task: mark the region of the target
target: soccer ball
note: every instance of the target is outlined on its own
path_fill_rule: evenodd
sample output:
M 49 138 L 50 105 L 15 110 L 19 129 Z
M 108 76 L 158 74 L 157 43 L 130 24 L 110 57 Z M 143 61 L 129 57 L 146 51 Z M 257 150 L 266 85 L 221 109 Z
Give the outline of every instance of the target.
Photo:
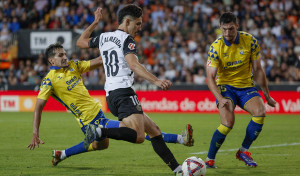
M 182 172 L 183 176 L 204 176 L 206 172 L 206 165 L 204 161 L 200 158 L 193 156 L 188 158 L 183 162 L 182 167 Z

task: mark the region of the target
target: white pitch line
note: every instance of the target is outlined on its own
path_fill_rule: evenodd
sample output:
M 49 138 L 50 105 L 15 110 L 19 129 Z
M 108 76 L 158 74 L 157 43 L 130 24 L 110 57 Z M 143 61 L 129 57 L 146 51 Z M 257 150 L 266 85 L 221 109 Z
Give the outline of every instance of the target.
M 291 146 L 300 145 L 300 143 L 293 143 L 287 144 L 289 143 L 283 143 L 285 144 L 270 145 L 261 146 L 257 146 L 251 147 L 251 149 L 256 148 L 267 148 L 278 147 Z M 220 150 L 217 152 L 222 152 L 237 151 L 238 149 L 237 147 L 236 149 Z M 209 152 L 207 151 L 201 151 L 203 152 L 191 153 L 192 154 L 205 154 Z

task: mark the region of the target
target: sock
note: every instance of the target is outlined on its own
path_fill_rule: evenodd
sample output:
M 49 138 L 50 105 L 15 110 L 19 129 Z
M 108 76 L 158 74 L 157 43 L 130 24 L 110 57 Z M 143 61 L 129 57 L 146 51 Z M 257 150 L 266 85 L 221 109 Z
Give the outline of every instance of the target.
M 214 133 L 211 141 L 209 151 L 207 157 L 211 159 L 215 159 L 215 157 L 219 149 L 225 140 L 226 136 L 231 130 L 232 129 L 226 126 L 221 124 Z
M 206 161 L 212 160 L 216 160 L 214 159 L 212 159 L 208 157 L 207 156 Z
M 180 135 L 167 133 L 161 132 L 162 134 L 163 140 L 167 143 L 176 143 L 178 142 L 182 144 L 183 142 L 182 136 Z M 145 138 L 145 139 L 150 141 L 151 140 L 149 135 L 147 134 Z M 181 136 L 181 138 L 178 137 Z M 182 139 L 181 140 L 181 141 L 178 140 Z
M 179 164 L 175 158 L 172 153 L 167 146 L 162 137 L 162 135 L 161 135 L 151 138 L 151 142 L 154 150 L 162 159 L 171 169 L 173 172 L 179 165 Z
M 103 127 L 106 128 L 119 128 L 120 121 L 117 121 L 108 119 L 104 125 L 103 123 Z
M 242 144 L 242 147 L 246 148 L 244 149 L 249 149 L 251 144 L 252 144 L 255 139 L 257 138 L 261 131 L 263 126 L 263 124 L 259 124 L 255 122 L 252 120 L 251 120 L 248 125 L 246 130 L 246 134 L 244 140 Z
M 117 140 L 122 140 L 127 141 L 132 143 L 136 143 L 137 137 L 137 133 L 136 131 L 132 129 L 127 127 L 113 128 L 101 128 L 97 127 L 96 129 L 100 137 L 106 137 Z M 99 132 L 99 128 L 100 130 L 102 132 Z
M 61 150 L 61 154 L 60 159 L 63 160 L 63 159 L 67 158 L 65 151 L 64 149 L 62 152 Z
M 85 149 L 84 146 L 83 142 L 80 143 L 65 150 L 64 149 L 65 153 L 66 158 L 67 157 L 78 154 L 83 153 L 89 151 Z
M 161 132 L 162 134 L 162 136 L 165 142 L 168 143 L 177 143 L 177 137 L 178 135 L 177 134 L 173 134 Z
M 241 148 L 239 149 L 241 152 L 245 152 L 249 150 L 243 147 L 239 147 Z
M 182 166 L 180 165 L 174 170 L 172 171 L 175 173 L 182 170 Z
M 184 144 L 184 140 L 182 136 L 183 135 L 177 135 L 177 142 L 181 144 Z

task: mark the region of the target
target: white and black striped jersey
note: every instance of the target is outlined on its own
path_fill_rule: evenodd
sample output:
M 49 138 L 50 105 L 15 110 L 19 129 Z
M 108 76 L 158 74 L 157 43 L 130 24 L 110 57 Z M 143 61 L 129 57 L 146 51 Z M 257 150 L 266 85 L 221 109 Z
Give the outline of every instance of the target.
M 99 36 L 92 38 L 89 43 L 89 48 L 94 48 L 99 47 L 100 52 L 102 57 L 104 69 L 105 69 L 106 79 L 105 86 L 106 96 L 110 91 L 121 88 L 127 88 L 133 86 L 134 77 L 134 73 L 129 67 L 125 59 L 126 54 L 132 53 L 137 55 L 137 51 L 136 44 L 134 38 L 125 32 L 121 30 L 117 30 L 113 32 L 107 32 L 103 33 Z

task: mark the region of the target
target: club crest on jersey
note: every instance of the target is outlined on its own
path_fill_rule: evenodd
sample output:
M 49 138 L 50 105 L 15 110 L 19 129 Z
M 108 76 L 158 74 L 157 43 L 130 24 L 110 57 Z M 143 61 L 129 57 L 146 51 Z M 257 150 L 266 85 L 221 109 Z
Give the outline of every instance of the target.
M 133 43 L 129 43 L 128 48 L 131 50 L 135 49 L 135 44 Z

